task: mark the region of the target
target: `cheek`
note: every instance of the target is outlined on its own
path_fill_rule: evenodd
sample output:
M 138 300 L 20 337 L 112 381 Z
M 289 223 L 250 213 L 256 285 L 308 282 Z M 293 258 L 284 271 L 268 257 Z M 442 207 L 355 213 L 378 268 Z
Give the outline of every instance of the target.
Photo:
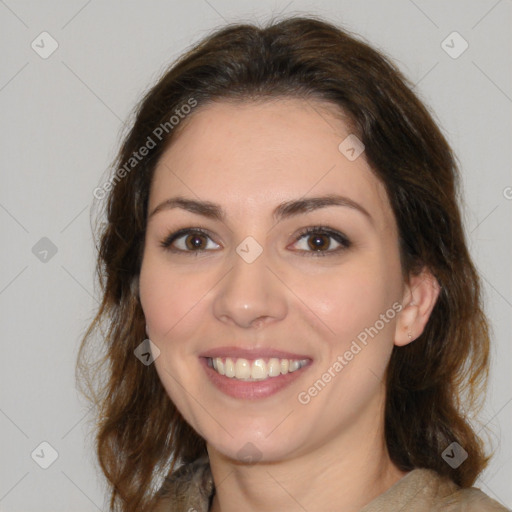
M 395 303 L 397 284 L 390 281 L 398 279 L 396 271 L 375 261 L 370 264 L 360 259 L 356 264 L 348 266 L 344 269 L 308 282 L 310 292 L 308 305 L 329 329 L 323 328 L 325 335 L 320 341 L 318 367 L 307 380 L 302 391 L 310 397 L 319 397 L 311 400 L 312 407 L 307 411 L 316 410 L 319 418 L 323 418 L 326 425 L 337 424 L 339 411 L 344 410 L 343 421 L 353 419 L 361 410 L 379 391 L 392 350 L 396 310 L 391 306 Z M 305 282 L 302 289 L 297 295 L 306 293 Z
M 199 279 L 193 275 L 181 273 L 160 258 L 149 254 L 144 257 L 141 269 L 139 283 L 140 298 L 151 341 L 156 344 L 160 351 L 160 355 L 154 363 L 162 383 L 172 401 L 188 420 L 194 422 L 196 412 L 183 389 L 191 390 L 196 396 L 194 377 L 194 372 L 190 370 L 192 364 L 199 364 L 187 340 L 195 335 L 197 327 L 201 323 L 199 302 L 205 294 L 205 280 Z
M 141 304 L 151 334 L 157 339 L 170 336 L 171 331 L 175 328 L 179 330 L 178 325 L 188 316 L 193 316 L 193 311 L 205 294 L 208 281 L 192 274 L 180 272 L 160 259 L 149 255 L 144 258 L 141 270 L 139 284 Z
M 297 281 L 296 286 L 298 296 L 308 298 L 303 301 L 322 321 L 324 325 L 323 331 L 331 333 L 330 338 L 339 350 L 366 329 L 372 326 L 379 320 L 381 314 L 385 314 L 391 307 L 396 295 L 390 282 L 393 278 L 389 268 L 385 269 L 377 262 L 370 264 L 360 261 L 337 270 L 310 278 Z M 386 327 L 379 329 L 385 331 L 390 327 L 387 321 Z

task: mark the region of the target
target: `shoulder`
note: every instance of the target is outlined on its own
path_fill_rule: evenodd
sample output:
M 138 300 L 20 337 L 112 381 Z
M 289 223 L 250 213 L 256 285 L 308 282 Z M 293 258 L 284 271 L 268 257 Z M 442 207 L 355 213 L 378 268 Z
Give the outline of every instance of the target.
M 393 512 L 397 510 L 406 510 L 410 512 L 505 512 L 509 510 L 476 487 L 461 488 L 449 479 L 440 475 L 432 470 L 419 468 L 411 471 L 386 491 L 362 509 L 361 512 Z
M 477 488 L 473 487 L 470 488 L 458 489 L 440 500 L 440 511 L 445 512 L 457 512 L 461 511 L 474 512 L 506 512 L 510 510 L 508 509 Z

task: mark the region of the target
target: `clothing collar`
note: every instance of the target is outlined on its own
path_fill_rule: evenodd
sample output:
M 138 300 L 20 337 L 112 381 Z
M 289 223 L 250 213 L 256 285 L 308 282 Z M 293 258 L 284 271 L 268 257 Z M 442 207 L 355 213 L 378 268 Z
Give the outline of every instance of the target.
M 432 470 L 426 469 L 413 469 L 383 493 L 362 508 L 360 512 L 395 512 L 399 510 L 413 510 L 417 512 L 427 512 L 431 510 L 433 502 L 450 494 L 457 490 L 458 486 L 450 480 L 442 477 Z M 159 493 L 160 497 L 165 499 L 154 512 L 186 512 L 193 510 L 200 512 L 208 512 L 215 492 L 214 483 L 209 464 L 208 455 L 204 456 L 191 463 L 181 466 L 169 477 L 165 481 Z

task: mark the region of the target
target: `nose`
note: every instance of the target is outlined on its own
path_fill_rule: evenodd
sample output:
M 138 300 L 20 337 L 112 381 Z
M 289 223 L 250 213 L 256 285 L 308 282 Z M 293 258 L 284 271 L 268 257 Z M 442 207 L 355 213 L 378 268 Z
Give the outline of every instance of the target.
M 235 252 L 233 259 L 233 267 L 221 281 L 216 289 L 216 296 L 213 303 L 213 312 L 217 319 L 225 323 L 232 323 L 242 328 L 258 327 L 281 320 L 285 317 L 287 312 L 286 289 L 282 282 L 275 276 L 276 270 L 267 268 L 268 262 L 264 251 L 253 263 L 248 263 Z

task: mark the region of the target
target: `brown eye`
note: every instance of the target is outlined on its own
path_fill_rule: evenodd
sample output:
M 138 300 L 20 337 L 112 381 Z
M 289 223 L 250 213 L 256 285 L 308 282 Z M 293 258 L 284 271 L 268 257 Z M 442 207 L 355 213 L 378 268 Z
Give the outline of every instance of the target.
M 319 226 L 305 229 L 299 235 L 296 239 L 296 245 L 298 246 L 299 252 L 305 255 L 316 256 L 323 256 L 335 254 L 347 249 L 352 245 L 348 238 L 340 232 Z
M 328 236 L 324 234 L 318 234 L 314 235 L 308 235 L 308 246 L 313 250 L 327 250 L 331 243 Z
M 188 229 L 182 229 L 170 235 L 159 244 L 164 248 L 172 252 L 183 253 L 198 253 L 219 248 L 218 244 L 212 241 L 210 236 L 206 232 L 201 229 Z M 211 246 L 213 244 L 213 249 Z
M 190 234 L 192 235 L 187 235 L 185 238 L 185 245 L 188 249 L 192 250 L 197 249 L 202 249 L 201 245 L 205 243 L 205 241 L 206 237 L 204 235 L 200 234 Z

